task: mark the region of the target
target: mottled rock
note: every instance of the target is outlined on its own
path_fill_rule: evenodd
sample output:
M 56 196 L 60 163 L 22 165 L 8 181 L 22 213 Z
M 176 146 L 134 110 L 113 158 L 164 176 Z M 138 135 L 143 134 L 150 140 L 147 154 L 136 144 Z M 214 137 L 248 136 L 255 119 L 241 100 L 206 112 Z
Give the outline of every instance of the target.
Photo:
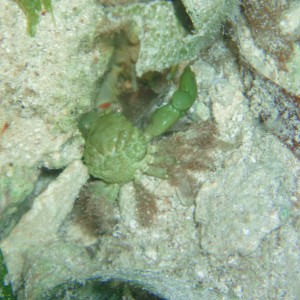
M 248 255 L 255 251 L 264 238 L 287 221 L 291 210 L 291 199 L 296 189 L 296 182 L 297 170 L 292 173 L 286 169 L 285 155 L 280 160 L 280 156 L 272 142 L 279 147 L 279 142 L 270 136 L 265 138 L 263 133 L 261 137 L 267 143 L 256 148 L 250 157 L 238 160 L 234 158 L 234 162 L 203 184 L 196 200 L 196 206 L 195 219 L 200 223 L 201 245 L 206 252 L 219 256 L 226 256 L 237 254 Z M 288 161 L 295 160 L 287 150 Z
M 47 188 L 40 196 L 36 198 L 30 211 L 26 213 L 15 227 L 8 237 L 1 242 L 1 247 L 6 263 L 8 267 L 11 281 L 15 290 L 22 284 L 22 277 L 23 267 L 26 263 L 27 257 L 36 255 L 37 249 L 47 247 L 46 245 L 57 240 L 57 232 L 59 227 L 65 219 L 67 215 L 71 210 L 75 199 L 78 194 L 80 189 L 87 179 L 88 175 L 86 167 L 79 161 L 73 161 L 54 182 L 50 184 Z

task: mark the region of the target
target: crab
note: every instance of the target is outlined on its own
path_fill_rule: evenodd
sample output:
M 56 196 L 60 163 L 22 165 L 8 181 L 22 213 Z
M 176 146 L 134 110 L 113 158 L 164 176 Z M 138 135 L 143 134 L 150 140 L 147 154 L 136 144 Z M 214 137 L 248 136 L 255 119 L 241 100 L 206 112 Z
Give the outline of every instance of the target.
M 107 184 L 111 184 L 118 186 L 130 182 L 135 179 L 138 173 L 142 173 L 161 178 L 166 178 L 167 174 L 166 170 L 160 167 L 156 167 L 154 163 L 166 159 L 162 157 L 154 157 L 151 153 L 149 145 L 153 138 L 163 134 L 173 126 L 191 107 L 196 99 L 197 91 L 197 85 L 194 73 L 188 65 L 184 70 L 180 79 L 178 88 L 173 94 L 170 103 L 163 106 L 158 109 L 150 116 L 149 123 L 143 131 L 135 126 L 122 114 L 118 112 L 109 111 L 99 112 L 93 111 L 83 114 L 79 120 L 79 129 L 85 139 L 85 143 L 83 155 L 83 160 L 88 169 L 90 175 L 103 181 Z

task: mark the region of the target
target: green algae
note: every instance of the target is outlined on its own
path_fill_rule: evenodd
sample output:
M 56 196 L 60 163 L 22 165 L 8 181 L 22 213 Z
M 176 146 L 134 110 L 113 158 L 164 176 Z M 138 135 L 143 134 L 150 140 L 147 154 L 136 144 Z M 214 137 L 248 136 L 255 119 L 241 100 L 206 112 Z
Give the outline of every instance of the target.
M 12 289 L 10 283 L 8 283 L 6 279 L 7 271 L 6 265 L 5 265 L 3 256 L 0 248 L 0 299 L 13 300 L 16 298 L 13 295 Z
M 27 20 L 27 30 L 28 34 L 32 37 L 35 36 L 36 32 L 36 26 L 39 22 L 39 18 L 43 11 L 49 12 L 53 15 L 51 0 L 14 0 L 19 6 L 22 9 L 26 16 Z

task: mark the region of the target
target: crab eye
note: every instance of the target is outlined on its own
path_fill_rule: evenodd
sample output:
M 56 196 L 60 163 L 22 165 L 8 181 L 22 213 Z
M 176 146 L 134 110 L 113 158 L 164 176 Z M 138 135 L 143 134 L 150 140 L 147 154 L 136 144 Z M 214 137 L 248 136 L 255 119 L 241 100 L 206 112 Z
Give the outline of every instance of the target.
M 90 131 L 90 130 L 95 123 L 98 117 L 98 113 L 94 111 L 86 113 L 82 115 L 81 115 L 78 121 L 78 128 L 82 134 L 85 139 Z

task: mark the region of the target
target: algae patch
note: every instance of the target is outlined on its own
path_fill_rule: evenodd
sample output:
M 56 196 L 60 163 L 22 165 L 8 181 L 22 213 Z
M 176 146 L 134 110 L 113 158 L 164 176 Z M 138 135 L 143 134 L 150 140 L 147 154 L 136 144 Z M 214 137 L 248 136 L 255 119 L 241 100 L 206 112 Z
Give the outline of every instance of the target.
M 44 12 L 49 12 L 53 15 L 51 0 L 15 0 L 15 1 L 23 11 L 25 13 L 27 20 L 27 30 L 28 34 L 32 37 L 35 36 L 36 32 L 36 25 L 38 24 L 40 15 L 46 13 Z

